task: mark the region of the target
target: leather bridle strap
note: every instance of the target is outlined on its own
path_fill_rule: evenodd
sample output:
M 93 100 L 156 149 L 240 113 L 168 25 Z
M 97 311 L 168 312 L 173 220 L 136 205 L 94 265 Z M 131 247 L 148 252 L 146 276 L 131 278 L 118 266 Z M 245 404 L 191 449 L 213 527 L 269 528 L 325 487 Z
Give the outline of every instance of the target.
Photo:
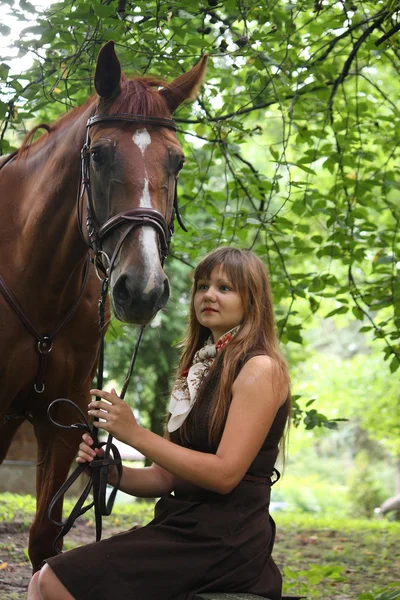
M 97 123 L 106 121 L 113 122 L 123 122 L 157 126 L 168 128 L 176 132 L 177 128 L 175 121 L 169 118 L 148 116 L 126 113 L 114 114 L 116 115 L 101 114 L 95 115 L 88 119 L 87 124 L 88 128 Z
M 45 390 L 44 380 L 46 371 L 48 356 L 52 349 L 55 336 L 69 323 L 76 311 L 82 299 L 88 279 L 90 262 L 88 257 L 85 263 L 83 278 L 79 295 L 55 329 L 50 334 L 44 334 L 40 333 L 27 317 L 23 309 L 8 287 L 0 274 L 0 291 L 12 309 L 24 325 L 30 331 L 37 341 L 37 350 L 39 354 L 39 365 L 34 385 L 34 389 L 37 393 L 41 393 Z
M 152 226 L 159 236 L 161 265 L 169 253 L 169 246 L 173 231 L 174 211 L 168 225 L 164 216 L 156 209 L 143 207 L 131 209 L 110 218 L 104 224 L 100 225 L 97 218 L 91 193 L 90 176 L 90 126 L 103 122 L 123 122 L 165 127 L 176 130 L 176 126 L 173 120 L 159 117 L 145 117 L 141 115 L 119 114 L 117 115 L 95 115 L 88 120 L 85 143 L 81 151 L 81 172 L 77 200 L 77 211 L 78 225 L 83 238 L 80 205 L 80 200 L 86 192 L 87 200 L 87 221 L 89 245 L 95 253 L 94 267 L 103 271 L 104 275 L 101 279 L 101 293 L 99 303 L 99 323 L 101 332 L 104 332 L 105 318 L 105 305 L 111 271 L 123 243 L 132 230 L 140 226 Z M 91 477 L 72 512 L 65 522 L 57 522 L 52 519 L 53 509 L 70 486 L 88 466 L 80 464 L 50 502 L 48 514 L 50 520 L 61 527 L 53 546 L 55 552 L 60 552 L 58 542 L 70 529 L 76 518 L 94 506 L 96 526 L 96 541 L 101 540 L 102 524 L 102 515 L 110 515 L 122 473 L 121 459 L 117 449 L 112 442 L 113 437 L 109 435 L 106 444 L 103 458 L 92 461 L 89 465 Z M 48 416 L 53 424 L 64 429 L 77 428 L 89 432 L 93 439 L 95 448 L 105 445 L 98 443 L 98 429 L 90 426 L 81 409 L 69 399 L 57 399 L 48 406 Z M 50 413 L 56 404 L 66 402 L 75 407 L 82 417 L 83 422 L 68 426 L 56 422 Z M 102 250 L 102 243 L 107 236 L 121 225 L 128 225 L 118 241 L 111 258 Z M 124 398 L 133 370 L 143 331 L 142 326 L 139 335 L 120 397 Z M 116 465 L 118 472 L 118 480 L 107 502 L 106 501 L 106 492 L 109 465 Z M 97 385 L 98 390 L 103 388 L 104 334 L 100 346 Z M 186 231 L 179 214 L 177 191 L 177 185 L 175 185 L 173 208 L 179 224 Z M 83 506 L 92 487 L 94 500 L 87 507 Z M 103 257 L 107 257 L 107 265 L 104 266 Z
M 116 257 L 129 232 L 140 226 L 151 226 L 156 230 L 160 243 L 161 257 L 165 259 L 169 252 L 169 246 L 173 231 L 173 224 L 174 214 L 172 214 L 171 220 L 168 225 L 165 218 L 158 210 L 151 208 L 139 208 L 131 209 L 113 216 L 101 225 L 97 217 L 92 196 L 90 177 L 90 154 L 91 150 L 90 129 L 93 125 L 104 122 L 108 123 L 121 122 L 164 127 L 176 131 L 176 125 L 173 119 L 121 113 L 116 115 L 98 114 L 88 119 L 86 126 L 86 139 L 81 151 L 81 169 L 80 188 L 78 192 L 78 206 L 77 211 L 79 228 L 82 232 L 79 201 L 86 192 L 87 204 L 87 222 L 89 245 L 95 253 L 97 266 L 109 274 Z M 108 265 L 104 266 L 102 259 L 104 254 L 102 246 L 105 238 L 108 234 L 128 222 L 132 223 L 129 230 L 119 242 L 112 258 L 107 256 Z M 173 208 L 179 224 L 186 231 L 179 213 L 177 193 L 177 183 L 174 190 Z
M 100 241 L 102 241 L 106 235 L 122 224 L 129 223 L 130 225 L 128 229 L 121 238 L 116 246 L 113 256 L 110 261 L 111 268 L 114 263 L 115 259 L 119 252 L 123 243 L 130 231 L 139 226 L 151 225 L 155 229 L 159 236 L 161 251 L 161 255 L 164 259 L 169 253 L 169 243 L 173 232 L 167 227 L 166 222 L 160 212 L 152 208 L 135 208 L 115 216 L 111 218 L 99 229 L 97 234 Z

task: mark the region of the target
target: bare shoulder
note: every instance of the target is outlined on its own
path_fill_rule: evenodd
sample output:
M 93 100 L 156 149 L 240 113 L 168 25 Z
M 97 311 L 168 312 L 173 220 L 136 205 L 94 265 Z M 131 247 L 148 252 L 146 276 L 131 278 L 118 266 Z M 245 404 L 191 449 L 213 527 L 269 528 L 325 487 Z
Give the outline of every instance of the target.
M 278 363 L 272 358 L 266 355 L 258 355 L 249 359 L 244 365 L 239 374 L 238 378 L 241 376 L 257 376 L 261 378 L 274 378 L 283 379 L 283 373 Z
M 284 374 L 279 364 L 272 357 L 265 355 L 258 355 L 251 358 L 245 363 L 240 372 L 233 385 L 233 393 L 237 392 L 245 388 L 249 391 L 249 387 L 261 389 L 265 392 L 270 389 L 280 406 L 284 403 L 288 395 L 288 383 Z

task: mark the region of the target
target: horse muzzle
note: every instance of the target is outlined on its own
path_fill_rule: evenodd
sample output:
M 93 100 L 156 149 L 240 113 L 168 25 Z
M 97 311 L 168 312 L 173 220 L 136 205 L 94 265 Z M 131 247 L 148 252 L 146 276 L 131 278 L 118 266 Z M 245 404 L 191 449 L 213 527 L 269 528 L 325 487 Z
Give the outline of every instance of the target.
M 136 269 L 131 269 L 119 275 L 115 282 L 111 287 L 111 297 L 115 315 L 117 319 L 121 321 L 140 325 L 144 325 L 148 323 L 153 319 L 157 312 L 167 304 L 170 293 L 169 281 L 162 270 L 159 273 L 152 281 L 143 282 L 142 278 L 138 277 Z

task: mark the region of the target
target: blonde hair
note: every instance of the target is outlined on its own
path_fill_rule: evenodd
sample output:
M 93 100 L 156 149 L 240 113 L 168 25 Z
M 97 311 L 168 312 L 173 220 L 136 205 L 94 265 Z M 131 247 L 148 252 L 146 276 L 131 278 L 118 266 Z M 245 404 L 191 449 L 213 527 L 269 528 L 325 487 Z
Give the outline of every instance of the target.
M 278 342 L 275 325 L 271 287 L 265 267 L 261 260 L 252 252 L 231 247 L 223 247 L 213 251 L 205 256 L 195 269 L 191 296 L 189 320 L 187 334 L 182 344 L 183 349 L 178 368 L 178 375 L 190 368 L 195 352 L 199 350 L 210 335 L 210 330 L 199 323 L 196 317 L 194 307 L 194 298 L 199 280 L 209 279 L 214 268 L 222 265 L 226 275 L 240 295 L 244 309 L 244 318 L 239 331 L 214 362 L 206 379 L 209 380 L 217 370 L 222 369 L 216 384 L 213 402 L 210 412 L 209 439 L 211 443 L 217 444 L 221 436 L 231 400 L 231 389 L 241 361 L 253 353 L 266 354 L 274 360 L 280 373 L 279 383 L 290 385 L 287 366 L 278 348 Z M 189 428 L 186 420 L 181 427 L 183 438 L 189 439 Z M 199 391 L 199 398 L 202 394 L 203 385 Z

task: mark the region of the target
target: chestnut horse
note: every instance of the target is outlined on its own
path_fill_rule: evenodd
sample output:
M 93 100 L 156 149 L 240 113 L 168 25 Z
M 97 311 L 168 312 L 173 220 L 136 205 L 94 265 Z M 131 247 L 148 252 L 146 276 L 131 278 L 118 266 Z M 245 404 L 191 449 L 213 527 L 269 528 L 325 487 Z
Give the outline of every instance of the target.
M 116 317 L 122 321 L 141 324 L 148 323 L 169 299 L 169 283 L 161 265 L 160 252 L 165 253 L 165 224 L 171 224 L 174 216 L 174 192 L 178 173 L 183 163 L 183 154 L 175 133 L 171 115 L 184 100 L 193 96 L 203 76 L 206 58 L 168 85 L 153 78 L 125 79 L 111 41 L 100 50 L 95 73 L 95 87 L 97 95 L 59 119 L 34 143 L 30 145 L 31 133 L 16 154 L 0 161 L 0 274 L 3 284 L 0 288 L 0 462 L 4 460 L 13 437 L 21 423 L 29 416 L 33 424 L 38 446 L 37 465 L 37 514 L 30 529 L 29 554 L 34 571 L 39 569 L 43 560 L 53 554 L 52 543 L 59 529 L 47 519 L 46 510 L 49 502 L 65 480 L 77 451 L 81 434 L 54 428 L 47 419 L 47 407 L 57 397 L 71 398 L 84 412 L 90 399 L 89 392 L 98 357 L 100 337 L 97 309 L 99 285 L 92 267 L 85 284 L 88 248 L 93 231 L 86 231 L 84 202 L 75 202 L 81 186 L 81 148 L 87 159 L 83 186 L 94 214 L 90 215 L 89 230 L 96 223 L 101 228 L 106 222 L 108 230 L 102 238 L 102 257 L 112 257 L 113 267 L 109 274 L 111 299 Z M 61 422 L 72 423 L 77 419 L 66 404 L 57 408 L 54 416 Z M 132 227 L 130 218 L 136 218 L 135 208 L 147 217 Z M 53 514 L 56 520 L 61 520 L 62 503 Z M 45 335 L 53 331 L 54 345 Z

